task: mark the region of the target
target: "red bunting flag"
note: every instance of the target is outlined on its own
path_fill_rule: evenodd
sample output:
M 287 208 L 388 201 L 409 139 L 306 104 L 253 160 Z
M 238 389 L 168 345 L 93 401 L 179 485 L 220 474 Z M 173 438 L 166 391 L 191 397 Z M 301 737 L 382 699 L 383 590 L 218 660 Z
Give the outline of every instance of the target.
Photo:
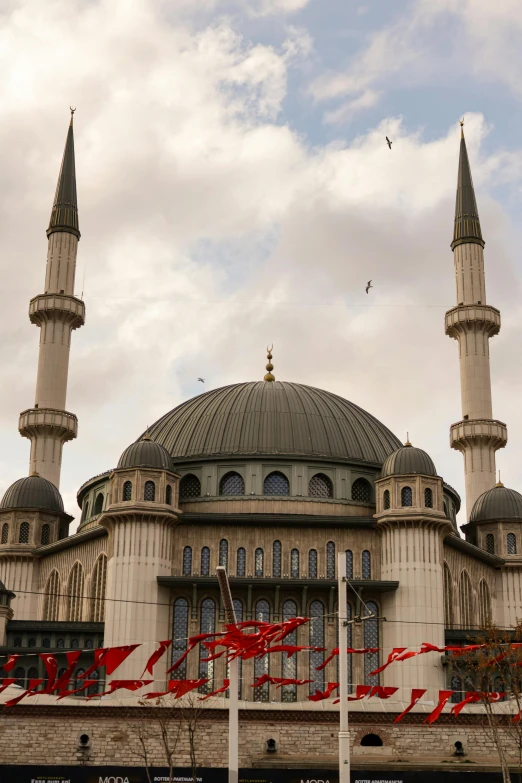
M 58 694 L 57 701 L 62 699 L 68 696 L 79 693 L 88 689 L 94 685 L 98 686 L 99 680 L 82 680 L 80 687 L 70 690 L 60 690 Z M 94 696 L 103 695 L 101 694 L 95 694 L 88 698 L 94 698 Z
M 147 671 L 151 676 L 153 673 L 153 669 L 155 665 L 160 659 L 166 651 L 170 646 L 173 640 L 167 640 L 159 642 L 159 647 L 153 653 L 150 657 L 141 676 L 143 677 Z
M 6 673 L 10 672 L 15 666 L 17 661 L 20 656 L 18 654 L 14 654 L 9 656 L 8 659 L 2 666 L 2 667 Z
M 399 658 L 399 656 L 408 648 L 393 648 L 391 652 L 389 653 L 387 661 L 383 665 L 369 673 L 369 676 L 374 676 L 380 673 L 386 669 L 389 665 Z
M 57 663 L 55 655 L 40 653 L 39 657 L 43 660 L 47 675 L 47 684 L 43 691 L 44 693 L 51 694 L 54 690 L 57 673 Z
M 78 679 L 86 679 L 95 671 L 99 668 L 105 667 L 106 675 L 110 676 L 126 659 L 141 644 L 135 644 L 106 648 L 94 649 L 94 663 L 82 674 L 78 676 Z
M 305 650 L 312 650 L 318 652 L 323 651 L 327 648 L 320 647 L 306 646 L 284 645 L 276 645 L 271 647 L 270 647 L 262 653 L 259 657 L 262 657 L 267 654 L 272 653 L 276 653 L 283 652 L 287 653 L 287 659 L 298 652 Z
M 204 696 L 199 698 L 198 700 L 205 700 L 219 694 L 227 691 L 229 687 L 230 683 L 230 679 L 224 679 L 224 683 L 223 686 L 216 690 Z
M 356 685 L 356 695 L 353 697 L 348 697 L 348 701 L 354 701 L 362 699 L 369 694 L 372 689 L 372 686 L 366 685 Z
M 8 701 L 4 704 L 5 707 L 9 707 L 14 706 L 27 696 L 35 692 L 37 687 L 45 681 L 41 678 L 39 679 L 33 678 L 29 680 L 29 688 L 20 695 Z
M 284 678 L 274 677 L 264 674 L 259 676 L 257 680 L 252 684 L 252 687 L 259 687 L 268 682 L 276 685 L 278 687 L 276 689 L 280 688 L 286 685 L 302 685 L 307 684 L 314 681 L 310 679 L 304 679 Z
M 381 699 L 387 699 L 397 692 L 398 688 L 396 687 L 380 686 L 378 685 L 373 687 L 368 695 L 368 699 L 376 696 Z
M 439 701 L 437 706 L 427 717 L 424 722 L 430 724 L 434 723 L 439 717 L 444 707 L 447 703 L 453 694 L 453 691 L 441 690 L 439 693 Z
M 103 696 L 111 694 L 121 689 L 131 691 L 136 691 L 145 686 L 152 684 L 155 680 L 118 680 L 114 679 L 109 684 L 109 690 L 106 691 L 100 694 L 94 694 L 88 698 L 93 698 L 96 696 Z
M 323 700 L 328 698 L 332 695 L 333 691 L 339 687 L 339 683 L 328 682 L 326 690 L 322 692 L 317 689 L 315 693 L 308 696 L 308 700 L 314 701 L 318 701 Z
M 16 682 L 17 678 L 12 677 L 14 678 L 6 678 L 0 679 L 0 693 L 1 693 L 8 687 Z
M 53 688 L 49 692 L 57 691 L 59 693 L 63 691 L 68 685 L 76 667 L 76 664 L 81 654 L 80 650 L 66 652 L 67 667 L 66 671 L 53 683 Z
M 411 699 L 410 703 L 406 709 L 399 715 L 395 718 L 394 723 L 399 723 L 403 719 L 406 714 L 408 714 L 426 692 L 426 689 L 412 689 L 411 694 Z
M 470 692 L 466 695 L 465 699 L 453 705 L 451 712 L 454 716 L 458 716 L 462 710 L 467 704 L 476 703 L 480 701 L 482 697 L 480 693 L 476 692 Z
M 363 648 L 361 649 L 347 648 L 347 654 L 363 654 L 379 652 L 379 648 Z M 316 670 L 319 671 L 325 668 L 328 663 L 335 657 L 339 654 L 339 647 L 333 649 L 331 654 L 320 665 L 316 667 Z

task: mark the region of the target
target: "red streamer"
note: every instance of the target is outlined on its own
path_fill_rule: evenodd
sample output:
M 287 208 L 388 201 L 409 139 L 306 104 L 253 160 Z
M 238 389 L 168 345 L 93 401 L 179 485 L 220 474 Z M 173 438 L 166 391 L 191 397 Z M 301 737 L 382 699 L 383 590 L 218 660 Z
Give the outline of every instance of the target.
M 430 724 L 434 723 L 439 717 L 444 707 L 453 694 L 453 691 L 441 690 L 439 693 L 439 702 L 436 708 L 427 717 L 424 722 Z
M 159 642 L 159 646 L 149 658 L 141 676 L 142 678 L 147 671 L 151 675 L 153 675 L 153 669 L 155 665 L 160 659 L 166 651 L 170 646 L 173 640 L 167 640 Z
M 394 723 L 399 723 L 403 719 L 406 714 L 408 714 L 426 692 L 426 689 L 412 689 L 411 694 L 411 699 L 410 703 L 406 709 L 399 715 L 395 718 Z
M 230 684 L 230 680 L 225 678 L 223 686 L 216 690 L 211 693 L 197 699 L 202 701 L 217 695 L 221 693 L 226 692 L 229 688 Z
M 333 691 L 339 687 L 339 683 L 328 682 L 326 690 L 322 692 L 317 689 L 315 693 L 308 696 L 308 700 L 314 701 L 318 701 L 323 700 L 328 698 L 332 695 Z

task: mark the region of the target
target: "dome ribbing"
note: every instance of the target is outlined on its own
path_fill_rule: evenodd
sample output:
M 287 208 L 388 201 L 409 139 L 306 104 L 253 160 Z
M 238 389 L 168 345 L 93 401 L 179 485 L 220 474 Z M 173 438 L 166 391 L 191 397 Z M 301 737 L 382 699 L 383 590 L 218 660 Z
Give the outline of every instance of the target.
M 15 508 L 36 508 L 44 510 L 56 511 L 64 513 L 63 501 L 59 491 L 56 486 L 46 479 L 38 475 L 34 475 L 17 480 L 6 491 L 0 504 L 0 509 Z
M 475 502 L 472 509 L 470 517 L 470 522 L 491 520 L 522 519 L 522 495 L 516 491 L 505 487 L 499 484 L 481 495 Z
M 148 438 L 144 438 L 128 446 L 122 454 L 118 463 L 118 468 L 131 468 L 146 467 L 172 471 L 173 467 L 170 455 L 166 449 L 158 443 L 154 442 Z
M 426 452 L 408 444 L 400 448 L 389 456 L 384 463 L 382 469 L 382 477 L 405 474 L 419 474 L 437 476 L 437 472 L 434 463 Z

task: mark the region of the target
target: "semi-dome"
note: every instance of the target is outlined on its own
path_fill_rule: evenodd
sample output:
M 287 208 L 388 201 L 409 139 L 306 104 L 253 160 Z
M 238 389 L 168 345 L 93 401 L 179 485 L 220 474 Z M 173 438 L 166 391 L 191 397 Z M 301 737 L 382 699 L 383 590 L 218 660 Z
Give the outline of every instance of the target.
M 59 491 L 55 485 L 46 479 L 36 474 L 22 478 L 14 482 L 6 491 L 0 504 L 0 509 L 13 508 L 34 508 L 64 513 L 64 507 L 62 498 Z
M 172 459 L 168 451 L 159 443 L 153 441 L 146 436 L 127 447 L 122 454 L 118 463 L 118 468 L 132 468 L 145 467 L 173 471 Z
M 185 402 L 166 414 L 148 429 L 148 434 L 169 451 L 174 461 L 236 456 L 265 456 L 308 457 L 381 464 L 391 452 L 396 450 L 400 442 L 387 427 L 358 406 L 330 392 L 296 383 L 276 381 L 271 382 L 261 381 L 234 384 L 207 392 Z
M 522 495 L 516 491 L 505 487 L 500 483 L 493 488 L 480 495 L 473 505 L 470 517 L 470 522 L 474 522 L 490 520 L 522 519 Z
M 426 452 L 419 448 L 412 446 L 409 442 L 389 455 L 382 467 L 382 477 L 405 474 L 420 474 L 436 476 L 437 472 L 434 463 Z

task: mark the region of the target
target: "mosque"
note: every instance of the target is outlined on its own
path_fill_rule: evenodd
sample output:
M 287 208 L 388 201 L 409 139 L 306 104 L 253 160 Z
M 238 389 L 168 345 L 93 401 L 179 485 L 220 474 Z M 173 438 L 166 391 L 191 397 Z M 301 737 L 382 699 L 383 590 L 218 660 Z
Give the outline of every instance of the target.
M 348 614 L 354 619 L 369 609 L 374 618 L 349 625 L 349 646 L 380 648 L 381 652 L 350 657 L 348 682 L 398 686 L 406 703 L 411 688 L 426 688 L 435 700 L 438 689 L 452 689 L 458 702 L 464 684 L 447 666 L 443 656 L 423 656 L 377 675 L 370 674 L 393 648 L 466 643 L 473 630 L 491 621 L 505 628 L 515 624 L 522 611 L 522 495 L 496 482 L 495 451 L 507 445 L 507 425 L 493 418 L 488 341 L 500 331 L 500 311 L 486 301 L 483 239 L 464 135 L 462 130 L 452 248 L 455 268 L 456 305 L 445 314 L 445 334 L 458 342 L 463 415 L 450 428 L 450 445 L 464 454 L 467 522 L 460 533 L 455 519 L 462 502 L 425 450 L 400 440 L 373 415 L 331 392 L 275 378 L 270 352 L 264 380 L 248 381 L 205 392 L 167 412 L 141 435 L 129 432 L 130 443 L 110 470 L 86 480 L 76 493 L 81 521 L 75 534 L 68 533 L 73 518 L 65 512 L 59 489 L 63 444 L 77 436 L 77 417 L 65 408 L 72 331 L 85 324 L 85 303 L 74 295 L 79 229 L 72 116 L 49 224 L 44 292 L 30 300 L 29 319 L 41 331 L 34 405 L 20 413 L 19 432 L 31 442 L 29 472 L 7 489 L 0 503 L 0 654 L 19 654 L 15 675 L 20 683 L 45 674 L 39 653 L 55 653 L 64 668 L 67 650 L 83 650 L 77 675 L 90 664 L 94 647 L 142 643 L 116 676 L 138 678 L 156 641 L 173 639 L 171 658 L 156 668 L 156 677 L 184 652 L 190 635 L 219 629 L 225 618 L 215 571 L 219 564 L 228 569 L 237 619 L 281 620 L 300 615 L 312 618 L 288 642 L 331 649 L 337 645 L 337 555 L 344 552 L 350 584 Z M 336 660 L 317 671 L 328 651 L 299 656 L 274 656 L 242 662 L 240 696 L 244 715 L 257 716 L 263 725 L 299 714 L 299 732 L 317 726 L 319 712 L 305 697 L 339 678 Z M 194 650 L 176 676 L 209 678 L 208 691 L 218 688 L 227 674 L 223 659 L 202 663 Z M 415 742 L 403 747 L 391 732 L 389 707 L 375 707 L 374 729 L 384 749 L 395 741 L 403 757 L 415 753 Z M 261 674 L 313 680 L 308 686 L 251 687 L 254 677 Z M 323 702 L 320 714 L 335 732 L 335 709 Z M 359 743 L 365 727 L 355 719 L 354 744 Z M 323 753 L 335 753 L 336 737 L 325 740 Z M 255 766 L 251 750 L 244 749 L 244 766 Z

